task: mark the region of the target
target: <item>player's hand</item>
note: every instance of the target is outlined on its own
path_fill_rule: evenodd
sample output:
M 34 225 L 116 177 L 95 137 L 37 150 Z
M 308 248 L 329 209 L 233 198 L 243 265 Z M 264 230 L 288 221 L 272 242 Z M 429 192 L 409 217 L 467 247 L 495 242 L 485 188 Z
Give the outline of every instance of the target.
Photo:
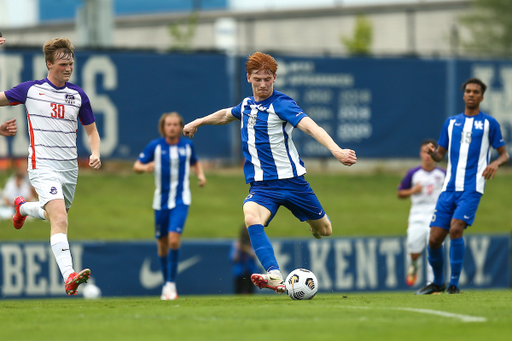
M 89 159 L 89 166 L 94 169 L 99 169 L 101 166 L 101 161 L 99 157 L 95 155 L 91 155 Z
M 422 192 L 423 188 L 423 186 L 419 183 L 415 184 L 411 189 L 411 194 L 420 193 Z
M 153 161 L 151 162 L 150 162 L 146 164 L 145 165 L 145 172 L 150 173 L 152 173 L 154 170 L 155 166 L 155 162 Z
M 493 162 L 486 167 L 482 174 L 482 175 L 486 180 L 493 179 L 495 175 L 498 168 L 498 166 L 497 164 Z
M 339 150 L 334 152 L 333 154 L 343 165 L 350 166 L 356 163 L 357 161 L 357 157 L 355 151 L 354 151 L 350 149 L 341 149 Z
M 427 153 L 432 156 L 435 153 L 436 149 L 436 148 L 433 143 L 429 143 L 425 146 L 428 148 Z
M 0 37 L 0 45 L 2 45 L 5 41 L 5 39 Z
M 186 124 L 183 129 L 183 134 L 188 137 L 192 138 L 195 134 L 197 132 L 197 128 L 194 124 L 194 122 L 189 122 L 191 123 Z
M 207 181 L 204 175 L 200 175 L 202 176 L 198 176 L 198 184 L 200 187 L 204 187 Z
M 9 120 L 0 125 L 0 135 L 5 136 L 14 136 L 17 132 L 17 130 L 16 119 L 12 119 L 10 120 Z

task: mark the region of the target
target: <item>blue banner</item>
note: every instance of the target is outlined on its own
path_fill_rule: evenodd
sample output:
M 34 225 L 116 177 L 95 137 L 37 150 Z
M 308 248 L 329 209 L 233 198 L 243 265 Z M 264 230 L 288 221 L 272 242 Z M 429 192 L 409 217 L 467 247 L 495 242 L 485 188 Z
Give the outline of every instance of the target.
M 405 282 L 406 262 L 405 237 L 385 238 L 327 238 L 320 240 L 286 240 L 276 239 L 272 241 L 281 270 L 285 274 L 298 267 L 304 267 L 312 270 L 318 278 L 320 292 L 413 291 L 425 284 L 425 273 L 426 257 L 422 257 L 421 271 L 415 287 L 408 287 Z M 163 282 L 154 241 L 142 242 L 71 242 L 71 249 L 75 269 L 89 268 L 93 271 L 91 281 L 100 288 L 103 296 L 159 296 Z M 56 297 L 65 296 L 63 281 L 48 243 L 0 243 L 0 293 L 3 298 Z M 177 286 L 179 295 L 202 294 L 230 294 L 234 291 L 232 269 L 229 255 L 232 242 L 211 240 L 197 241 L 185 240 L 182 245 Z M 507 288 L 511 286 L 510 259 L 510 235 L 469 235 L 465 237 L 466 251 L 460 285 L 462 289 Z M 267 290 L 257 290 L 258 293 L 272 293 Z M 446 262 L 449 268 L 448 256 Z

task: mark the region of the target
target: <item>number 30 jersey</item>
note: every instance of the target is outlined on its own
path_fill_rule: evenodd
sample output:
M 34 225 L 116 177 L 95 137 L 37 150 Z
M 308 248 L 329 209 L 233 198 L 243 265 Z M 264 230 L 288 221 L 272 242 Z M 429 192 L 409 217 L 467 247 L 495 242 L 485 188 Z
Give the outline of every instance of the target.
M 62 87 L 56 87 L 46 78 L 42 80 L 24 82 L 9 90 L 4 92 L 12 107 L 13 105 L 25 104 L 27 115 L 27 120 L 30 143 L 28 153 L 29 169 L 39 169 L 43 168 L 58 171 L 64 171 L 78 168 L 77 136 L 78 118 L 83 125 L 88 125 L 95 122 L 89 99 L 83 90 L 78 86 L 68 82 Z

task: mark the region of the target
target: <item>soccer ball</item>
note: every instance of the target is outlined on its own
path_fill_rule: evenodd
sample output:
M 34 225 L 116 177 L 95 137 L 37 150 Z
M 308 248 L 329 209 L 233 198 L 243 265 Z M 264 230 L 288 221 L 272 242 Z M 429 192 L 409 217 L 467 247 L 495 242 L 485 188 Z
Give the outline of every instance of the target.
M 318 282 L 316 277 L 313 272 L 307 269 L 302 268 L 298 268 L 289 273 L 290 274 L 286 277 L 285 284 L 287 294 L 294 300 L 311 300 L 316 294 L 318 290 Z
M 97 299 L 101 297 L 101 289 L 95 285 L 91 283 L 87 284 L 86 284 L 83 289 L 83 295 L 85 299 Z

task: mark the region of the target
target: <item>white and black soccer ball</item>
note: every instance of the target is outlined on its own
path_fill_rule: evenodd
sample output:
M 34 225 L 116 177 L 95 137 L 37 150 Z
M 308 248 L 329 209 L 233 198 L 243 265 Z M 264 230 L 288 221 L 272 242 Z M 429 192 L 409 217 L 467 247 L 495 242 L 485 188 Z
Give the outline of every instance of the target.
M 316 294 L 318 290 L 318 281 L 314 273 L 307 269 L 301 268 L 297 268 L 288 274 L 286 278 L 285 283 L 286 291 L 290 298 L 294 300 L 311 300 Z
M 83 288 L 83 295 L 85 299 L 96 299 L 101 298 L 101 289 L 95 285 L 91 283 L 87 283 L 89 284 L 85 284 Z

